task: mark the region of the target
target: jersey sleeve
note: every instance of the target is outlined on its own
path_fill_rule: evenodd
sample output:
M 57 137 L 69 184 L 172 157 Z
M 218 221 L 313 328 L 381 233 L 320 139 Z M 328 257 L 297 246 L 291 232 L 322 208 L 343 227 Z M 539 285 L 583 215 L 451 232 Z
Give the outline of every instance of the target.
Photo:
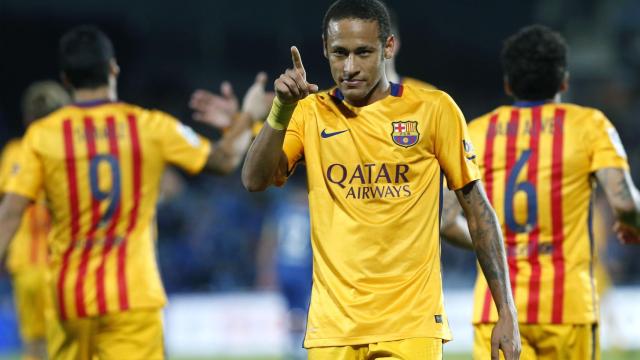
M 304 152 L 304 123 L 306 114 L 305 113 L 303 102 L 299 102 L 294 112 L 287 128 L 283 145 L 283 151 L 287 157 L 288 163 L 287 169 L 289 174 L 292 172 L 298 162 L 303 158 Z
M 463 115 L 461 111 L 452 99 L 447 94 L 442 93 L 435 116 L 436 126 L 436 132 L 434 141 L 436 157 L 445 175 L 449 189 L 456 190 L 461 188 L 473 181 L 480 179 L 480 174 L 474 148 L 471 142 L 466 123 Z
M 8 181 L 8 179 L 16 163 L 14 159 L 12 159 L 12 149 L 13 143 L 8 143 L 3 150 L 0 156 L 0 194 L 3 193 Z
M 587 137 L 585 142 L 588 147 L 590 162 L 590 171 L 594 172 L 603 168 L 616 168 L 629 169 L 627 155 L 618 133 L 615 128 L 602 112 L 596 111 L 593 122 L 587 128 Z
M 35 200 L 40 192 L 43 182 L 43 171 L 42 158 L 37 154 L 36 144 L 38 144 L 38 130 L 32 126 L 27 132 L 19 148 L 20 149 L 15 159 L 9 159 L 14 162 L 11 164 L 9 173 L 7 175 L 6 186 L 2 190 L 6 193 L 13 193 Z
M 203 168 L 212 150 L 210 141 L 199 135 L 188 126 L 183 124 L 173 117 L 162 112 L 156 111 L 151 114 L 155 118 L 152 123 L 156 128 L 156 133 L 161 149 L 164 158 L 167 162 L 177 166 L 192 174 L 200 172 Z

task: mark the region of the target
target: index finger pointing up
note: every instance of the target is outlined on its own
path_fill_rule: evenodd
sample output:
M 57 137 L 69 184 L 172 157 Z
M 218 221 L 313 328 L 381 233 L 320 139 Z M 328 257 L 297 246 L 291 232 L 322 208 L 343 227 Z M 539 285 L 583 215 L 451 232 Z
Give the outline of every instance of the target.
M 303 65 L 302 62 L 300 53 L 296 46 L 292 46 L 291 48 L 292 62 L 293 60 L 294 69 L 298 71 L 302 74 L 303 77 L 305 77 L 306 73 Z

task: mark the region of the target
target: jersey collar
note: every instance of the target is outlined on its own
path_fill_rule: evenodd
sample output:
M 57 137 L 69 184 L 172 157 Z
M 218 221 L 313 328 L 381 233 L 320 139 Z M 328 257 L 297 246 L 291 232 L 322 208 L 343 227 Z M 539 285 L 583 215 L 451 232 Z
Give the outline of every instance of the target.
M 97 99 L 93 100 L 83 101 L 73 103 L 73 106 L 84 108 L 92 107 L 115 102 L 109 99 Z
M 534 101 L 515 101 L 513 105 L 516 107 L 534 107 L 544 105 L 553 102 L 553 100 L 538 100 Z

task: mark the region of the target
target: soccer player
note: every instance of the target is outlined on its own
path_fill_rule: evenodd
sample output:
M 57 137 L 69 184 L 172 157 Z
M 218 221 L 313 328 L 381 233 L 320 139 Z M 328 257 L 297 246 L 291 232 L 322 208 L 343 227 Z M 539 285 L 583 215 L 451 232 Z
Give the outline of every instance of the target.
M 46 359 L 45 300 L 47 254 L 46 238 L 50 228 L 50 217 L 44 198 L 44 194 L 40 193 L 35 201 L 25 212 L 20 226 L 11 242 L 7 257 L 7 267 L 11 275 L 20 333 L 23 345 L 23 359 Z M 69 95 L 62 86 L 53 81 L 43 81 L 34 83 L 28 87 L 23 96 L 22 101 L 23 122 L 25 126 L 61 107 L 68 104 L 71 100 Z M 17 138 L 9 141 L 3 150 L 0 162 L 0 194 L 4 193 L 4 189 L 11 172 L 19 166 L 18 162 L 20 157 L 21 139 Z
M 442 92 L 388 83 L 383 62 L 393 56 L 394 38 L 390 33 L 388 12 L 378 0 L 340 0 L 330 5 L 323 22 L 324 49 L 336 87 L 330 91 L 317 93 L 318 86 L 307 82 L 299 51 L 292 46 L 293 69 L 289 69 L 275 81 L 276 98 L 266 124 L 253 143 L 246 157 L 242 175 L 244 186 L 251 191 L 265 190 L 270 184 L 282 184 L 298 162 L 304 159 L 307 170 L 313 256 L 313 286 L 305 342 L 310 359 L 358 359 L 365 358 L 442 359 L 442 342 L 452 338 L 443 305 L 439 253 L 439 213 L 443 176 L 447 177 L 449 187 L 455 190 L 467 216 L 479 260 L 491 286 L 500 316 L 493 333 L 493 358 L 501 348 L 508 359 L 519 359 L 519 336 L 509 283 L 503 244 L 496 217 L 485 196 L 462 114 L 451 98 Z
M 163 359 L 162 308 L 166 301 L 155 258 L 153 232 L 158 189 L 163 169 L 170 163 L 191 173 L 203 171 L 226 175 L 238 166 L 250 140 L 249 115 L 243 113 L 216 144 L 212 144 L 166 113 L 145 109 L 117 100 L 116 82 L 119 71 L 111 41 L 96 27 L 83 26 L 72 29 L 61 38 L 59 46 L 60 69 L 63 80 L 73 91 L 73 103 L 32 124 L 24 137 L 21 158 L 5 188 L 5 196 L 0 206 L 0 256 L 17 229 L 24 211 L 43 189 L 52 215 L 52 234 L 49 240 L 50 255 L 51 295 L 55 316 L 47 324 L 49 358 L 57 359 Z
M 500 220 L 505 237 L 511 285 L 516 303 L 523 345 L 522 357 L 528 359 L 599 359 L 598 330 L 598 300 L 593 274 L 593 264 L 595 248 L 591 227 L 592 220 L 591 203 L 595 179 L 602 186 L 619 222 L 620 236 L 630 239 L 640 226 L 640 197 L 630 177 L 626 154 L 615 129 L 603 113 L 596 109 L 560 102 L 560 94 L 568 88 L 567 46 L 561 35 L 545 27 L 537 25 L 523 28 L 505 41 L 502 53 L 505 92 L 516 100 L 512 105 L 500 107 L 470 123 L 469 129 L 483 176 L 487 194 Z M 498 318 L 493 306 L 493 300 L 483 276 L 479 274 L 475 290 L 473 359 L 489 358 L 491 330 Z

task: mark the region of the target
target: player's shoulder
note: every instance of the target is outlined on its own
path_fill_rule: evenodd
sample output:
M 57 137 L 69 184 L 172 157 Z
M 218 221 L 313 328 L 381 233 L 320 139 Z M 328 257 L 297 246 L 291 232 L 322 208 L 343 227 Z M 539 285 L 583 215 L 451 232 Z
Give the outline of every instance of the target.
M 6 142 L 0 153 L 0 161 L 4 162 L 5 161 L 13 161 L 17 158 L 21 148 L 22 140 L 21 138 L 12 138 Z
M 433 88 L 427 88 L 410 84 L 402 84 L 400 85 L 392 84 L 392 94 L 394 93 L 393 88 L 394 86 L 398 86 L 397 95 L 398 96 L 409 102 L 417 102 L 437 104 L 440 103 L 452 103 L 454 102 L 451 96 L 444 91 Z
M 510 106 L 500 106 L 492 110 L 477 117 L 476 117 L 469 121 L 468 128 L 472 131 L 477 128 L 482 128 L 482 129 L 486 128 L 487 124 L 491 118 L 496 116 L 500 117 L 500 114 L 507 112 L 509 112 L 512 107 Z
M 402 85 L 409 85 L 414 87 L 421 88 L 429 90 L 436 90 L 437 88 L 433 85 L 424 81 L 415 78 L 409 77 L 402 77 L 401 82 Z
M 577 118 L 595 120 L 601 120 L 606 118 L 603 112 L 596 108 L 577 104 L 573 103 L 558 103 L 557 107 L 565 110 L 568 115 L 572 118 Z
M 20 138 L 16 137 L 11 139 L 6 142 L 2 150 L 3 153 L 6 153 L 15 151 L 19 149 L 22 143 L 22 138 Z
M 174 119 L 174 117 L 168 113 L 164 111 L 158 109 L 152 108 L 146 108 L 135 104 L 123 102 L 118 102 L 120 103 L 114 104 L 114 107 L 119 107 L 117 111 L 123 112 L 138 119 L 149 120 L 170 119 Z
M 147 108 L 133 104 L 121 102 L 119 104 L 120 108 L 116 110 L 127 117 L 127 121 L 133 121 L 139 127 L 150 130 L 154 128 L 161 127 L 178 121 L 174 116 L 162 110 L 151 108 Z
M 557 107 L 564 110 L 564 121 L 566 126 L 576 129 L 587 130 L 587 131 L 595 129 L 605 128 L 611 126 L 610 122 L 604 113 L 600 110 L 596 108 L 572 103 L 558 103 Z

